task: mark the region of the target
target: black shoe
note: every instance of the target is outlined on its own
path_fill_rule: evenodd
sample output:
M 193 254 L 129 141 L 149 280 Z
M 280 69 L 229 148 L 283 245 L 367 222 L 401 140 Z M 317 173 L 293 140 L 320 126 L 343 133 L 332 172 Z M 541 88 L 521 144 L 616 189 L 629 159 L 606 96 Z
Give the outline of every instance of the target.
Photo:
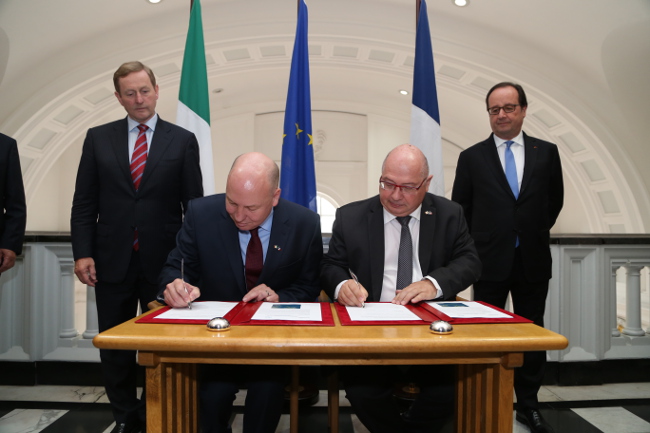
M 554 431 L 550 425 L 544 420 L 539 410 L 535 409 L 525 409 L 523 410 L 517 410 L 516 417 L 517 421 L 521 422 L 529 427 L 532 433 L 554 433 Z
M 111 433 L 143 433 L 142 427 L 140 423 L 134 423 L 136 424 L 128 423 L 118 423 L 111 431 Z

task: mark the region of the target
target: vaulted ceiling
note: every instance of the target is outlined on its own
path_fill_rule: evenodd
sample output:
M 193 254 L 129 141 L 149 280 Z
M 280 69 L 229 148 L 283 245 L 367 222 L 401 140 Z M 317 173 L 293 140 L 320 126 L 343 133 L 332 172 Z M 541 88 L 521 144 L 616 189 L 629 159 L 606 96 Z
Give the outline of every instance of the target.
M 488 136 L 489 128 L 482 101 L 488 87 L 501 80 L 513 80 L 525 85 L 531 103 L 525 130 L 560 144 L 567 177 L 583 198 L 585 209 L 596 214 L 591 224 L 597 230 L 650 231 L 650 157 L 646 149 L 650 130 L 650 0 L 471 0 L 468 7 L 458 8 L 449 0 L 427 1 L 435 58 L 443 136 L 447 145 L 461 149 Z M 86 128 L 124 115 L 112 98 L 111 75 L 123 61 L 139 59 L 152 66 L 160 80 L 161 94 L 158 111 L 173 121 L 190 0 L 164 0 L 155 5 L 143 0 L 0 0 L 0 130 L 19 138 L 27 188 L 37 188 L 42 174 L 71 143 L 80 143 Z M 390 118 L 408 121 L 411 100 L 397 91 L 411 88 L 415 21 L 415 0 L 308 0 L 312 101 L 313 109 L 366 113 L 369 108 Z M 296 0 L 202 0 L 213 120 L 247 111 L 266 112 L 283 110 L 296 20 Z

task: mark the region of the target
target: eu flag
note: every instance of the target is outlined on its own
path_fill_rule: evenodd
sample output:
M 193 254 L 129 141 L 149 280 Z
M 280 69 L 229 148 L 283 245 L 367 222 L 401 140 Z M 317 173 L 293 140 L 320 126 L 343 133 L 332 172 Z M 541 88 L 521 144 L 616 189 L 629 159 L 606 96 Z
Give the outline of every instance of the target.
M 313 146 L 311 112 L 308 42 L 307 34 L 308 20 L 308 13 L 306 3 L 302 0 L 300 2 L 291 68 L 285 113 L 280 182 L 281 194 L 283 198 L 302 205 L 316 212 L 316 187 Z

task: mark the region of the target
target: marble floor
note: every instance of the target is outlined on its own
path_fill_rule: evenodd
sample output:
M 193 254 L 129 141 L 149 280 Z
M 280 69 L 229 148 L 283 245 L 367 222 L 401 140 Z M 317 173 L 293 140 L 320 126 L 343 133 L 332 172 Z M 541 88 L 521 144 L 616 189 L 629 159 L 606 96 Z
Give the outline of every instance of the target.
M 108 433 L 113 426 L 110 408 L 102 387 L 43 386 L 27 387 L 9 386 L 0 386 L 0 433 Z M 546 385 L 540 392 L 541 412 L 558 433 L 650 433 L 650 383 L 627 383 L 596 386 L 564 387 Z M 327 400 L 325 392 L 321 391 L 318 402 L 310 407 L 300 408 L 300 431 L 311 433 L 327 432 Z M 340 433 L 368 433 L 351 411 L 348 402 L 341 393 L 341 404 Z M 242 391 L 235 402 L 236 414 L 233 423 L 233 432 L 241 432 L 242 417 L 241 412 L 244 396 Z M 276 433 L 289 433 L 289 417 L 286 413 L 282 417 Z M 529 429 L 514 420 L 513 433 L 527 433 Z

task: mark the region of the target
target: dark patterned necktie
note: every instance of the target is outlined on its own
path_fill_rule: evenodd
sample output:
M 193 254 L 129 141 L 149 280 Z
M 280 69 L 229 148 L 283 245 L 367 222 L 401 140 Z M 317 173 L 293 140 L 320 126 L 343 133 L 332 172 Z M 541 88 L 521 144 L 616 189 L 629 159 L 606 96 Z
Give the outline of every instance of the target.
M 401 225 L 401 231 L 398 258 L 397 277 L 396 290 L 401 290 L 412 283 L 412 256 L 413 252 L 411 234 L 408 226 L 411 216 L 406 216 L 396 218 Z

